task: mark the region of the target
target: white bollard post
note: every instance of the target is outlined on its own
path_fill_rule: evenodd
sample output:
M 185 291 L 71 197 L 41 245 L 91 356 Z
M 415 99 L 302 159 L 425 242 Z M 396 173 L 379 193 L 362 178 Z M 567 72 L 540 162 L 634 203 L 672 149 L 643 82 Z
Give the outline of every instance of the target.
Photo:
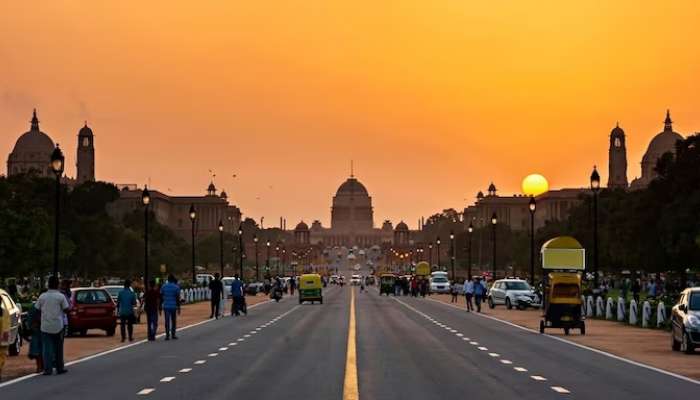
M 186 301 L 187 303 L 191 303 L 192 301 L 192 291 L 191 289 L 187 289 L 186 292 Z
M 605 318 L 606 320 L 610 320 L 614 319 L 613 308 L 614 310 L 614 302 L 612 298 L 608 296 L 607 300 Z
M 642 318 L 642 327 L 646 329 L 649 325 L 650 320 L 651 316 L 651 306 L 649 302 L 650 301 L 644 301 L 643 305 Z
M 617 311 L 617 320 L 621 322 L 626 320 L 625 319 L 625 312 L 626 314 L 625 305 L 625 300 L 621 297 L 618 298 Z
M 665 306 L 663 302 L 659 301 L 659 303 L 657 307 L 657 328 L 660 328 L 665 322 L 667 317 L 666 314 L 666 310 Z
M 185 290 L 181 290 L 180 293 L 180 300 L 181 302 L 185 302 L 186 300 L 186 293 L 185 295 L 186 291 Z
M 630 303 L 629 320 L 629 324 L 634 325 L 636 325 L 638 318 L 638 309 L 636 301 L 633 298 Z
M 211 298 L 211 290 L 207 288 L 206 290 L 207 292 L 207 300 L 210 300 Z
M 601 318 L 605 317 L 605 307 L 602 296 L 597 297 L 596 306 L 596 314 L 595 312 L 596 317 Z
M 588 317 L 592 317 L 594 314 L 594 301 L 593 296 L 588 296 L 586 303 L 585 311 L 585 316 Z

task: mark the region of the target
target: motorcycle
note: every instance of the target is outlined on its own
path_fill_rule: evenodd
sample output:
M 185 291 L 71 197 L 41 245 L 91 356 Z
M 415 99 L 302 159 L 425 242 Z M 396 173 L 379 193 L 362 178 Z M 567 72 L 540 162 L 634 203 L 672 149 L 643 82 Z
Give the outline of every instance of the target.
M 277 302 L 278 302 L 282 299 L 283 295 L 283 292 L 281 288 L 277 287 L 273 289 L 271 294 L 271 298 Z

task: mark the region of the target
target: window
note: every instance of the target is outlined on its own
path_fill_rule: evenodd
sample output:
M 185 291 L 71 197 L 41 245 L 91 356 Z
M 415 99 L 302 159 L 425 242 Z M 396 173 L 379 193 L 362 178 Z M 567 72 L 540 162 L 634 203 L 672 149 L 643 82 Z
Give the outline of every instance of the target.
M 83 144 L 82 142 L 83 147 L 88 147 L 90 145 L 90 141 L 88 137 L 84 137 L 83 140 Z
M 693 293 L 692 295 L 691 293 L 688 303 L 688 309 L 694 311 L 700 311 L 700 293 Z
M 558 284 L 553 287 L 552 293 L 552 297 L 579 298 L 579 286 L 575 284 Z
M 107 292 L 103 290 L 85 290 L 76 292 L 76 304 L 102 304 L 110 302 Z
M 530 290 L 530 287 L 528 283 L 524 282 L 507 282 L 506 285 L 507 290 Z
M 616 137 L 614 140 L 614 146 L 618 148 L 622 147 L 621 146 L 621 141 L 619 137 Z

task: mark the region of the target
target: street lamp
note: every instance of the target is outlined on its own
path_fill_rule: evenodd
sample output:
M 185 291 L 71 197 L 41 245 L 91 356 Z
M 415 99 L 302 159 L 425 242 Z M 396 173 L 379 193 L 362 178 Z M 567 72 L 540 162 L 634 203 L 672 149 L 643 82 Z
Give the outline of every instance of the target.
M 492 278 L 495 282 L 496 276 L 496 226 L 498 222 L 496 213 L 494 212 L 491 219 L 492 227 L 493 253 Z
M 256 234 L 254 234 L 253 241 L 254 241 L 255 249 L 255 264 L 256 278 L 256 282 L 260 282 L 259 267 L 259 258 L 258 253 L 259 255 L 258 246 L 258 242 L 259 240 Z
M 239 249 L 239 276 L 242 282 L 244 281 L 243 272 L 243 250 L 244 252 L 243 243 L 243 235 L 242 224 L 240 224 L 238 229 Z
M 54 260 L 53 275 L 58 278 L 59 250 L 60 203 L 60 180 L 64 170 L 64 163 L 65 159 L 62 152 L 57 144 L 51 155 L 51 168 L 56 177 L 55 194 L 56 194 L 55 201 L 55 221 L 54 244 Z
M 144 206 L 144 275 L 143 279 L 144 287 L 144 291 L 148 289 L 149 275 L 148 246 L 149 222 L 149 207 L 151 199 L 150 197 L 150 193 L 147 188 L 147 185 L 142 192 L 142 203 Z
M 590 183 L 593 194 L 593 239 L 594 249 L 593 270 L 594 286 L 593 290 L 596 291 L 598 287 L 598 269 L 599 265 L 598 263 L 599 259 L 598 246 L 598 193 L 600 189 L 600 177 L 595 166 L 594 167 L 590 177 Z
M 429 250 L 429 259 L 430 267 L 432 268 L 433 263 L 433 259 L 432 252 L 433 244 L 431 241 L 428 246 Z
M 473 227 L 471 221 L 468 227 L 468 271 L 467 276 L 468 274 L 468 278 L 471 282 L 472 276 L 472 236 L 474 228 Z
M 440 247 L 441 241 L 439 237 L 439 235 L 436 240 L 437 252 L 437 261 L 438 271 L 440 268 L 440 263 L 441 265 L 440 256 Z
M 535 280 L 535 240 L 534 219 L 536 208 L 536 199 L 532 195 L 529 202 L 530 220 L 530 283 L 534 288 Z
M 220 220 L 218 227 L 219 232 L 220 246 L 220 275 L 222 279 L 224 275 L 224 259 L 223 240 L 223 236 L 224 226 L 222 221 Z
M 276 265 L 277 275 L 281 274 L 280 273 L 280 260 L 279 255 L 280 247 L 278 243 L 275 248 L 276 260 L 277 258 Z
M 270 259 L 270 248 L 271 242 L 270 244 L 269 238 L 266 242 L 266 249 L 267 247 L 266 254 L 266 273 L 270 274 L 269 273 L 270 267 L 269 263 Z
M 453 231 L 451 231 L 450 234 L 450 248 L 451 266 L 452 280 L 454 283 L 455 279 L 455 247 L 454 242 L 455 236 Z
M 196 283 L 196 275 L 195 266 L 196 262 L 195 255 L 195 224 L 197 215 L 195 208 L 192 203 L 189 212 L 189 217 L 191 221 L 191 227 L 192 247 L 191 251 L 192 259 L 192 281 L 193 287 Z

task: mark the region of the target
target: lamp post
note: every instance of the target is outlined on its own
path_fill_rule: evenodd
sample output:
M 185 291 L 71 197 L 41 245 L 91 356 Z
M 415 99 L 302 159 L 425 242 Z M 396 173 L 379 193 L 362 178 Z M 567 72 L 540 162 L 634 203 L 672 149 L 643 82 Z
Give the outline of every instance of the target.
M 277 275 L 280 275 L 280 261 L 279 254 L 280 248 L 279 243 L 278 243 L 275 248 L 276 259 L 277 259 L 276 263 L 276 267 Z
M 223 236 L 224 226 L 222 221 L 220 220 L 218 227 L 219 232 L 220 246 L 220 276 L 223 280 L 224 272 L 224 259 L 223 240 Z
M 494 212 L 492 215 L 491 221 L 492 225 L 492 233 L 493 251 L 492 280 L 494 280 L 495 282 L 496 276 L 496 227 L 498 222 L 496 213 Z
M 532 195 L 529 202 L 530 220 L 530 283 L 534 288 L 535 280 L 535 240 L 534 219 L 536 208 L 536 199 Z
M 149 216 L 150 194 L 146 185 L 142 193 L 142 203 L 144 206 L 144 273 L 143 277 L 144 291 L 148 289 L 149 279 L 149 271 L 148 248 L 149 222 Z
M 468 274 L 468 278 L 471 282 L 472 276 L 472 242 L 473 226 L 471 222 L 470 223 L 468 227 L 468 271 L 467 276 Z
M 439 271 L 441 267 L 440 252 L 440 248 L 441 240 L 439 236 L 436 239 L 436 243 L 437 259 L 437 263 L 438 269 Z
M 433 244 L 431 241 L 428 246 L 429 250 L 429 261 L 431 269 L 432 269 L 433 261 L 433 257 L 432 252 Z
M 594 252 L 593 267 L 594 291 L 596 291 L 598 287 L 599 252 L 598 251 L 598 193 L 600 189 L 600 177 L 595 166 L 594 167 L 590 177 L 590 183 L 593 194 L 593 247 Z
M 196 216 L 196 211 L 194 205 L 192 204 L 189 210 L 189 217 L 191 221 L 191 226 L 192 248 L 191 250 L 192 254 L 192 281 L 193 287 L 196 283 L 196 273 L 195 266 L 196 262 L 195 255 L 195 238 L 196 232 L 195 228 Z
M 451 268 L 452 280 L 454 283 L 455 279 L 455 247 L 454 242 L 455 236 L 453 231 L 451 231 L 450 234 L 450 248 Z
M 242 224 L 240 224 L 238 229 L 239 249 L 239 276 L 242 282 L 244 282 L 245 281 L 243 275 L 243 256 L 244 252 L 243 243 L 243 235 Z
M 282 257 L 282 270 L 283 276 L 286 272 L 287 259 L 286 256 L 286 249 L 284 246 L 282 249 L 283 256 Z
M 266 273 L 270 274 L 269 273 L 270 269 L 270 263 L 269 265 L 270 257 L 270 248 L 271 242 L 270 244 L 269 238 L 266 242 Z
M 51 155 L 51 168 L 56 177 L 55 192 L 55 220 L 54 243 L 54 255 L 53 276 L 58 277 L 59 251 L 60 202 L 60 179 L 64 170 L 64 163 L 65 159 L 63 154 L 58 145 L 57 144 Z
M 258 253 L 259 255 L 258 246 L 258 242 L 259 240 L 256 234 L 255 234 L 253 239 L 255 247 L 255 266 L 256 278 L 256 282 L 260 282 L 259 267 L 259 258 Z

